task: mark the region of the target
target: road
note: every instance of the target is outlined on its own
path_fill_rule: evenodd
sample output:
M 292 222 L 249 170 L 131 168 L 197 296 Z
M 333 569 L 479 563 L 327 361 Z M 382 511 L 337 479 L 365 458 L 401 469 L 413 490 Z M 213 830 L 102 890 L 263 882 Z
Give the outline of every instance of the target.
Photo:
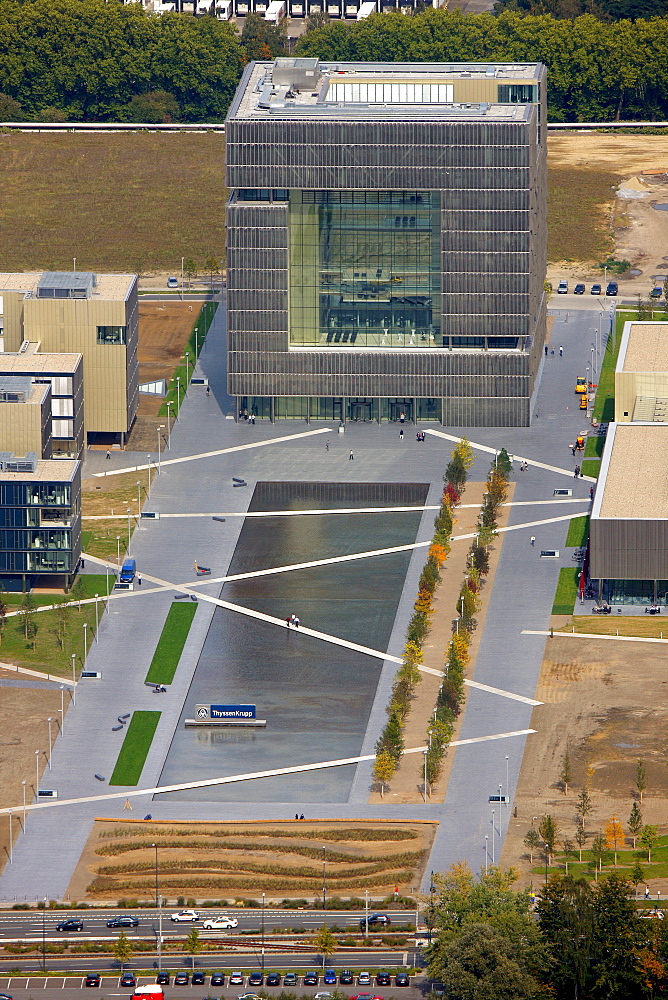
M 107 928 L 107 921 L 115 916 L 126 915 L 129 911 L 111 909 L 110 910 L 69 910 L 24 911 L 4 911 L 0 917 L 0 940 L 40 940 L 44 934 L 48 942 L 61 942 L 65 939 L 73 943 L 81 939 L 114 940 L 121 930 Z M 294 927 L 302 927 L 314 931 L 325 923 L 358 932 L 366 911 L 264 909 L 264 930 L 268 935 L 281 928 L 287 934 Z M 250 931 L 260 933 L 263 919 L 263 910 L 257 909 L 207 908 L 197 910 L 201 918 L 194 925 L 207 937 L 214 939 L 226 938 Z M 139 919 L 138 928 L 122 928 L 129 938 L 153 938 L 158 931 L 159 913 L 157 908 L 149 909 L 141 908 L 131 913 Z M 168 939 L 185 938 L 194 924 L 172 922 L 170 916 L 178 911 L 170 907 L 162 912 L 162 936 Z M 203 931 L 203 922 L 221 915 L 236 917 L 239 922 L 237 929 L 226 931 Z M 415 910 L 383 910 L 390 918 L 392 926 L 415 925 Z M 84 925 L 83 931 L 63 933 L 56 932 L 56 924 L 69 919 L 81 919 Z M 370 907 L 369 915 L 375 911 Z

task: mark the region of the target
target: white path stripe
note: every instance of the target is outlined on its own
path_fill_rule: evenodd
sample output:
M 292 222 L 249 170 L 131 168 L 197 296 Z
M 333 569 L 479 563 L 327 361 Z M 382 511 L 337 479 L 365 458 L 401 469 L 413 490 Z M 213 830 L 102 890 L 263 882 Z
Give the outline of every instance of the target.
M 323 509 L 266 511 L 248 512 L 241 511 L 233 512 L 216 512 L 206 513 L 198 512 L 160 513 L 160 519 L 201 518 L 234 518 L 293 517 L 327 515 L 339 515 L 408 512 L 436 511 L 440 509 L 439 505 L 426 505 L 424 506 L 411 506 Z M 560 504 L 574 504 L 586 502 L 580 498 L 520 501 L 503 503 L 502 507 L 553 505 Z M 127 519 L 127 512 L 122 514 L 84 515 L 81 519 L 87 521 L 118 519 Z M 457 509 L 478 509 L 480 504 L 459 504 Z M 141 522 L 144 526 L 148 519 Z
M 573 478 L 573 471 L 557 467 L 526 458 L 513 453 L 514 460 L 523 461 L 532 466 L 543 469 Z M 457 443 L 461 438 L 442 432 L 431 429 L 427 429 L 425 433 Z M 499 454 L 499 449 L 492 448 L 469 440 L 469 443 L 472 448 L 494 455 Z M 583 476 L 582 479 L 588 482 L 594 483 L 597 481 L 594 477 Z
M 230 784 L 270 777 L 274 777 L 349 765 L 375 760 L 375 754 L 347 758 L 237 775 L 142 789 L 133 789 L 97 795 L 29 804 L 25 806 L 26 812 L 49 808 L 159 794 Z M 454 741 L 449 745 L 454 748 L 474 744 L 533 734 L 537 731 L 532 728 Z M 23 809 L 23 805 L 13 805 L 0 808 L 0 814 L 17 813 Z M 428 748 L 424 745 L 418 747 L 402 750 L 403 755 L 422 753 Z
M 309 431 L 246 444 L 217 450 L 205 453 L 196 454 L 173 459 L 164 459 L 160 462 L 161 467 L 175 465 L 212 457 L 264 447 L 276 444 L 294 441 L 325 433 L 333 433 L 330 428 L 325 427 Z M 124 474 L 130 472 L 135 472 L 157 467 L 157 461 L 150 464 L 140 464 L 120 469 L 116 468 L 93 474 L 93 478 L 104 478 L 108 476 Z
M 660 638 L 648 637 L 621 636 L 592 633 L 567 632 L 554 630 L 553 637 L 558 638 L 566 637 L 571 638 L 605 640 L 609 640 L 621 642 L 638 642 L 656 644 L 664 644 L 668 643 L 668 638 L 664 639 Z M 550 636 L 553 634 L 549 631 L 535 630 L 522 630 L 521 635 L 531 635 Z

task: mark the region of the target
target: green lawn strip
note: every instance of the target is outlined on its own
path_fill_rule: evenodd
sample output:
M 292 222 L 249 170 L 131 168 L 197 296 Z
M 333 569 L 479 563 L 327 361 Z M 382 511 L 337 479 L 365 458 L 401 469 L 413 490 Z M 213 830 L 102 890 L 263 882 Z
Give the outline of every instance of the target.
M 581 547 L 586 545 L 589 531 L 589 516 L 581 516 L 570 520 L 566 543 L 566 547 Z
M 160 711 L 135 711 L 132 716 L 113 772 L 108 785 L 137 785 L 161 714 Z
M 175 603 L 171 606 L 149 669 L 146 678 L 146 683 L 157 684 L 170 684 L 174 677 L 194 616 L 197 610 L 197 604 L 192 602 Z
M 614 351 L 612 335 L 608 339 L 600 373 L 598 377 L 598 387 L 593 409 L 593 417 L 600 422 L 609 422 L 614 420 L 614 405 L 615 369 L 625 322 L 635 318 L 635 314 L 616 315 L 616 332 Z
M 167 394 L 163 400 L 159 410 L 159 416 L 167 416 L 167 402 L 172 403 L 171 410 L 172 414 L 176 415 L 186 393 L 189 377 L 191 377 L 194 369 L 195 353 L 195 327 L 198 331 L 197 340 L 197 356 L 201 352 L 205 338 L 216 313 L 218 303 L 207 301 L 202 304 L 201 309 L 193 323 L 192 329 L 184 350 L 184 361 L 175 369 L 167 390 Z M 189 356 L 188 366 L 186 370 L 185 355 L 186 351 Z M 180 391 L 178 391 L 177 379 L 180 379 Z
M 584 458 L 600 458 L 602 455 L 605 442 L 605 435 L 588 436 L 586 443 L 584 454 Z
M 552 614 L 572 614 L 576 603 L 578 591 L 578 577 L 579 569 L 576 567 L 565 567 L 560 570 L 552 612 Z
M 601 467 L 600 460 L 594 459 L 587 460 L 584 460 L 581 465 L 581 472 L 583 476 L 588 476 L 592 478 L 597 479 L 600 473 Z

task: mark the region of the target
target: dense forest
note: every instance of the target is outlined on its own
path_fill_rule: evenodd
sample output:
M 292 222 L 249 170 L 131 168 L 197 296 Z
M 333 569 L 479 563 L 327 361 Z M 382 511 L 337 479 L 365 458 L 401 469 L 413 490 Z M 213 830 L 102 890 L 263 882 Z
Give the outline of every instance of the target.
M 241 38 L 234 25 L 209 16 L 146 14 L 140 5 L 94 0 L 2 0 L 0 7 L 0 120 L 145 121 L 223 121 L 245 61 L 284 53 L 287 40 L 285 24 L 277 28 L 256 15 L 247 18 Z M 427 8 L 410 17 L 399 13 L 378 14 L 357 23 L 334 21 L 308 31 L 297 46 L 297 53 L 326 59 L 408 61 L 543 61 L 548 67 L 548 108 L 552 121 L 660 120 L 668 118 L 668 17 L 610 21 L 601 6 L 574 19 L 557 13 L 534 14 L 515 8 L 496 14 L 463 15 L 460 11 Z M 510 7 L 528 4 L 578 5 L 599 0 L 506 0 Z

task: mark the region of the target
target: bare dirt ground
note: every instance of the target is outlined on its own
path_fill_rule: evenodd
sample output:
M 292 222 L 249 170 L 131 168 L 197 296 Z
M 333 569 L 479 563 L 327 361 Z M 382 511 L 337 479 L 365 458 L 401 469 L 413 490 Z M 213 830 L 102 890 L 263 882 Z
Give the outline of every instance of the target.
M 0 669 L 0 806 L 22 805 L 23 791 L 22 781 L 26 780 L 26 795 L 28 803 L 32 802 L 35 790 L 36 775 L 35 750 L 41 751 L 38 756 L 40 775 L 45 771 L 48 755 L 48 717 L 52 718 L 52 739 L 56 741 L 59 731 L 61 698 L 59 690 L 31 687 L 28 678 Z M 0 816 L 0 871 L 9 857 L 9 816 Z M 21 832 L 22 812 L 20 807 L 14 815 L 12 822 L 14 842 Z M 7 686 L 3 681 L 25 680 L 26 687 Z M 65 713 L 69 700 L 69 694 L 65 691 Z
M 432 669 L 443 670 L 445 654 L 448 648 L 452 632 L 452 624 L 457 615 L 457 601 L 463 581 L 470 541 L 454 541 L 449 556 L 441 572 L 442 579 L 435 592 L 431 631 L 424 645 L 424 665 Z M 426 741 L 426 728 L 436 703 L 441 679 L 433 675 L 423 674 L 404 729 L 404 741 L 407 748 L 424 745 Z M 422 754 L 415 754 L 404 757 L 382 801 L 405 803 L 422 801 L 424 785 Z M 500 534 L 490 549 L 490 569 L 481 592 L 482 606 L 476 617 L 478 625 L 470 647 L 470 661 L 466 675 L 472 676 L 504 536 Z M 453 536 L 474 531 L 485 487 L 485 483 L 469 483 L 462 498 L 463 504 L 475 504 L 473 508 L 457 508 L 453 522 Z M 430 801 L 444 801 L 455 751 L 450 751 L 445 758 L 440 778 L 430 792 Z M 498 526 L 506 526 L 510 508 L 501 508 Z M 380 792 L 375 790 L 369 795 L 369 802 L 381 802 Z M 463 715 L 463 711 L 456 724 L 453 739 L 457 739 Z M 515 488 L 512 484 L 509 491 L 509 501 Z
M 138 352 L 140 384 L 161 379 L 170 380 L 179 364 L 201 304 L 176 301 L 156 303 L 139 302 L 139 343 Z M 157 417 L 163 397 L 140 394 L 138 414 L 127 443 L 127 450 L 144 451 L 154 451 L 157 443 L 157 430 L 160 424 L 166 424 L 166 417 Z M 167 441 L 167 431 L 162 432 L 163 444 Z
M 621 294 L 640 294 L 646 299 L 655 275 L 668 273 L 668 263 L 665 256 L 668 249 L 668 212 L 656 210 L 652 205 L 668 203 L 668 136 L 611 135 L 585 133 L 550 136 L 548 159 L 551 170 L 570 169 L 575 172 L 600 172 L 610 175 L 609 196 L 602 198 L 600 207 L 607 219 L 607 226 L 615 245 L 614 256 L 618 259 L 629 259 L 632 268 L 642 272 L 636 276 L 625 275 L 620 282 Z M 562 277 L 601 279 L 601 272 L 591 268 L 592 261 L 573 260 L 557 262 L 548 270 L 550 279 Z M 617 192 L 630 187 L 643 198 L 617 197 Z
M 272 900 L 272 888 L 277 898 L 315 896 L 322 888 L 323 842 L 326 846 L 328 896 L 363 894 L 365 885 L 380 898 L 392 893 L 396 884 L 402 894 L 419 885 L 437 823 L 429 821 L 390 822 L 346 821 L 284 821 L 229 823 L 186 823 L 127 821 L 97 819 L 67 891 L 72 899 L 146 898 L 153 896 L 155 854 L 151 843 L 158 843 L 160 876 L 163 891 L 168 897 L 187 896 L 208 899 L 256 896 L 265 889 Z M 206 884 L 183 886 L 188 877 Z M 100 881 L 99 869 L 111 867 L 117 871 L 103 873 Z M 368 867 L 368 873 L 361 876 L 364 884 L 360 890 L 360 873 Z M 98 881 L 95 891 L 89 889 L 96 876 Z M 352 883 L 346 883 L 347 872 L 351 873 Z M 406 854 L 419 855 L 409 861 Z M 187 861 L 189 869 L 179 866 Z M 409 879 L 400 878 L 408 871 Z
M 527 885 L 537 877 L 530 874 L 529 858 L 522 841 L 534 819 L 548 812 L 557 820 L 562 835 L 573 839 L 577 817 L 574 805 L 585 782 L 590 790 L 593 808 L 585 826 L 591 837 L 615 814 L 625 826 L 637 793 L 635 789 L 635 769 L 638 758 L 644 759 L 649 780 L 642 807 L 644 822 L 658 825 L 664 833 L 668 806 L 668 770 L 666 729 L 668 722 L 668 681 L 666 677 L 666 653 L 656 645 L 600 640 L 558 638 L 552 639 L 548 638 L 536 697 L 545 703 L 533 710 L 531 726 L 538 732 L 528 738 L 515 800 L 517 816 L 511 819 L 501 859 L 502 866 L 517 866 L 522 874 L 521 884 Z M 562 756 L 569 746 L 574 778 L 566 797 L 559 781 Z M 650 890 L 666 890 L 668 879 L 650 881 Z

